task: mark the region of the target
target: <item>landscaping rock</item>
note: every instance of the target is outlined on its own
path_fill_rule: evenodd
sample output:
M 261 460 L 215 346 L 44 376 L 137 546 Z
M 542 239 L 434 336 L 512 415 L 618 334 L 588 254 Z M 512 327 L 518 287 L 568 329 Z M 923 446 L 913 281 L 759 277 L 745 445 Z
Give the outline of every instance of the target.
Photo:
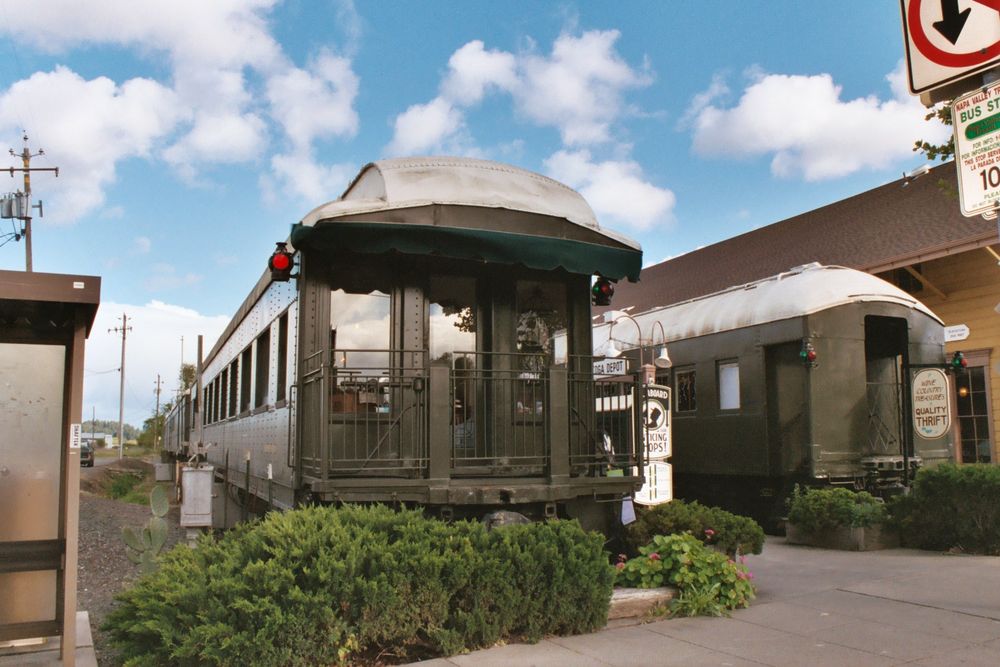
M 608 620 L 639 617 L 643 616 L 658 605 L 668 604 L 675 596 L 676 592 L 671 586 L 650 589 L 630 588 L 615 588 L 612 597 L 608 616 Z

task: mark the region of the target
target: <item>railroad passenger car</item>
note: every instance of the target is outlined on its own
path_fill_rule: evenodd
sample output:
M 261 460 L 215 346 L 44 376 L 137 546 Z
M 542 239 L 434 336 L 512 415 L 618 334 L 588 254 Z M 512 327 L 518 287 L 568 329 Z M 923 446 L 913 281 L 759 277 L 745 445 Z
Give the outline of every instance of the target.
M 632 316 L 640 326 L 613 326 L 616 311 L 605 315 L 609 322 L 595 326 L 594 350 L 603 350 L 612 335 L 618 345 L 636 347 L 636 337 L 654 333 L 661 324 L 673 367 L 657 376 L 660 383 L 673 386 L 673 471 L 676 497 L 697 500 L 753 516 L 773 527 L 794 484 L 847 486 L 881 492 L 897 491 L 917 467 L 953 458 L 951 435 L 931 441 L 915 433 L 909 423 L 910 371 L 921 365 L 945 364 L 943 323 L 931 311 L 904 291 L 871 275 L 846 268 L 811 264 L 766 279 Z
M 198 431 L 191 436 L 190 452 L 214 464 L 218 476 L 242 498 L 269 498 L 271 506 L 287 508 L 302 502 L 387 502 L 426 505 L 444 516 L 478 516 L 500 507 L 531 516 L 574 516 L 602 528 L 616 515 L 621 498 L 640 485 L 635 420 L 606 425 L 597 408 L 601 395 L 633 395 L 642 389 L 632 380 L 593 381 L 590 298 L 592 278 L 637 280 L 642 254 L 636 243 L 600 226 L 588 204 L 576 191 L 541 175 L 494 162 L 455 158 L 386 159 L 365 166 L 339 199 L 316 208 L 294 225 L 288 243 L 295 259 L 291 281 L 265 271 L 200 367 L 194 404 Z

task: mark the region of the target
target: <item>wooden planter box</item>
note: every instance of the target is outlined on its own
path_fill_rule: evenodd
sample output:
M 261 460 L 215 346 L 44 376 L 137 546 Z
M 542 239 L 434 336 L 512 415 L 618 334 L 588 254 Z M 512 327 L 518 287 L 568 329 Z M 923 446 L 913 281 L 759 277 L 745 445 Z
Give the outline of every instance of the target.
M 865 551 L 899 547 L 898 535 L 893 531 L 886 528 L 881 524 L 861 528 L 841 527 L 816 533 L 808 533 L 794 524 L 786 522 L 786 540 L 788 544 L 797 544 L 829 549 L 856 551 Z

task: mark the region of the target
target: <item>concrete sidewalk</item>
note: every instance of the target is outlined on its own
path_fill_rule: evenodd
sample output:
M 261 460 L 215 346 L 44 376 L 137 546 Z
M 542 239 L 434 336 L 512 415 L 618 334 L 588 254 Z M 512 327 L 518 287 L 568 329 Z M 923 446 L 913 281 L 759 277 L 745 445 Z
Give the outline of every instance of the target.
M 643 624 L 620 621 L 595 634 L 547 639 L 534 645 L 508 645 L 418 664 L 429 666 L 606 666 L 715 665 L 731 667 L 746 665 L 814 666 L 913 665 L 928 666 L 979 665 L 993 667 L 1000 665 L 1000 558 L 946 555 L 903 549 L 861 553 L 841 552 L 786 545 L 782 538 L 769 538 L 762 555 L 748 558 L 759 595 L 749 609 L 736 611 L 731 618 L 698 618 L 665 620 Z

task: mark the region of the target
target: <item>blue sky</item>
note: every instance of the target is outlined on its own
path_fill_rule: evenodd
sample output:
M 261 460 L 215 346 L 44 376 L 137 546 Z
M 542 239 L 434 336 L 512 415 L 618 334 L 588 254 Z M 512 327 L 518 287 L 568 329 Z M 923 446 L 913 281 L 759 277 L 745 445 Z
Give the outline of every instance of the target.
M 601 222 L 641 241 L 648 265 L 880 185 L 922 164 L 910 148 L 917 137 L 942 139 L 943 131 L 923 121 L 924 110 L 906 91 L 898 3 L 855 0 L 834 3 L 772 2 L 374 2 L 279 0 L 90 0 L 7 0 L 0 5 L 0 140 L 20 151 L 22 129 L 46 154 L 34 166 L 60 166 L 60 176 L 41 174 L 32 179 L 34 195 L 45 202 L 45 217 L 34 222 L 34 270 L 101 275 L 103 305 L 88 347 L 84 413 L 116 417 L 118 339 L 105 331 L 124 311 L 133 319 L 127 366 L 126 419 L 137 424 L 151 411 L 156 372 L 174 389 L 184 335 L 186 361 L 194 361 L 194 335 L 216 336 L 266 265 L 272 246 L 312 207 L 338 196 L 352 176 L 369 160 L 408 154 L 463 154 L 509 162 L 565 181 L 586 195 Z M 0 246 L 0 269 L 23 269 L 23 243 Z

